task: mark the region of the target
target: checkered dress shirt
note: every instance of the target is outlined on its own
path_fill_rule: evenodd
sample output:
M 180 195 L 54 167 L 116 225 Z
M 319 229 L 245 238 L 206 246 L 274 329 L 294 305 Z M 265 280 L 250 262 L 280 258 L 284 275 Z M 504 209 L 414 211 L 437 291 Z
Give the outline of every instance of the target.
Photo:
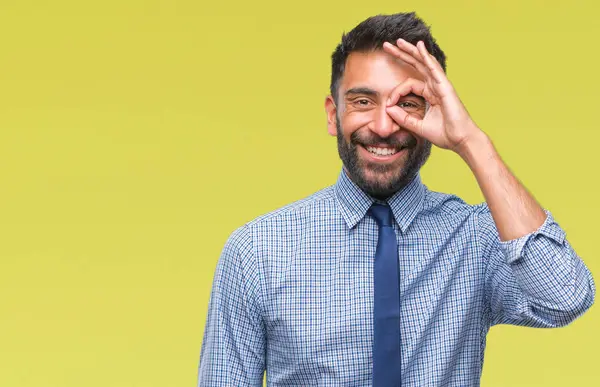
M 342 169 L 337 183 L 304 199 L 252 220 L 233 232 L 226 243 L 216 269 L 200 357 L 198 386 L 262 386 L 265 371 L 268 386 L 372 386 L 373 296 L 373 261 L 377 244 L 378 225 L 366 212 L 374 201 L 354 184 Z M 533 327 L 557 327 L 566 325 L 584 313 L 594 302 L 595 288 L 591 274 L 565 238 L 565 234 L 547 210 L 545 223 L 537 231 L 516 240 L 501 242 L 487 204 L 468 205 L 456 196 L 429 191 L 418 176 L 404 189 L 387 200 L 393 211 L 399 252 L 401 305 L 401 370 L 403 386 L 479 386 L 487 332 L 494 324 L 509 324 Z

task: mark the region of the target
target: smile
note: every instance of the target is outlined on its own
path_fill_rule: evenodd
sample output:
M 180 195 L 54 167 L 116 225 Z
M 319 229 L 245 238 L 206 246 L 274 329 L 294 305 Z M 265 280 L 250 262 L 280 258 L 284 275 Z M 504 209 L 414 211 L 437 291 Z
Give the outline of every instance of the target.
M 395 161 L 403 157 L 406 153 L 407 148 L 403 147 L 398 148 L 396 147 L 383 146 L 359 145 L 358 147 L 360 155 L 362 153 L 362 157 L 371 162 L 380 163 L 390 163 Z
M 388 156 L 393 155 L 399 152 L 400 150 L 401 149 L 394 148 L 367 146 L 364 148 L 369 152 L 375 155 L 382 156 Z

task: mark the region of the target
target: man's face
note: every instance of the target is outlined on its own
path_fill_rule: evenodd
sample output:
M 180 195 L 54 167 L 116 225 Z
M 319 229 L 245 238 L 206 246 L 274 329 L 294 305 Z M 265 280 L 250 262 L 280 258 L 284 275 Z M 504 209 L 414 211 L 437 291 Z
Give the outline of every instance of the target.
M 423 79 L 416 70 L 407 64 L 382 51 L 365 53 L 351 53 L 346 62 L 345 72 L 340 83 L 336 105 L 331 95 L 326 99 L 326 107 L 329 122 L 328 130 L 331 135 L 337 136 L 339 154 L 348 175 L 359 187 L 372 196 L 380 198 L 388 197 L 402 188 L 413 179 L 429 156 L 431 149 L 431 143 L 400 127 L 386 112 L 386 102 L 394 88 L 408 78 Z M 425 115 L 426 105 L 422 97 L 410 94 L 399 98 L 398 105 L 410 114 L 420 118 Z

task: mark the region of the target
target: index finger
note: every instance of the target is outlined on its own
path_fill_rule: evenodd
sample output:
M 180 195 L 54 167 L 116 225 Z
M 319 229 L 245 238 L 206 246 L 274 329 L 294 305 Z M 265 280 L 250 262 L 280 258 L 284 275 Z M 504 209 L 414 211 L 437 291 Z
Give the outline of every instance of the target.
M 417 43 L 417 49 L 421 55 L 433 78 L 437 83 L 442 83 L 445 78 L 445 74 L 439 63 L 435 57 L 428 52 L 423 42 L 421 41 Z
M 416 69 L 420 73 L 424 76 L 428 76 L 428 72 L 427 68 L 425 64 L 421 62 L 420 57 L 415 56 L 415 53 L 411 52 L 408 52 L 400 48 L 400 38 L 398 41 L 398 47 L 388 42 L 383 43 L 383 49 L 390 54 L 395 57 L 407 63 Z M 416 54 L 418 54 L 417 50 Z
M 394 88 L 391 93 L 387 101 L 387 106 L 392 106 L 397 104 L 398 100 L 402 97 L 407 95 L 413 93 L 421 97 L 426 101 L 425 97 L 423 96 L 426 84 L 424 82 L 414 78 L 407 78 L 407 79 Z

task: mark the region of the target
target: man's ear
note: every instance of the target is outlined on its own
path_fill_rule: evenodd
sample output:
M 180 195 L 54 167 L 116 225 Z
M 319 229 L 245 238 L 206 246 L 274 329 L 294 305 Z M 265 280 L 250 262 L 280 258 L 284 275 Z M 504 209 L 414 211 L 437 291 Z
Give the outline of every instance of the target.
M 328 95 L 325 100 L 325 108 L 327 116 L 327 125 L 328 133 L 332 136 L 337 136 L 337 108 L 334 100 L 332 96 Z

